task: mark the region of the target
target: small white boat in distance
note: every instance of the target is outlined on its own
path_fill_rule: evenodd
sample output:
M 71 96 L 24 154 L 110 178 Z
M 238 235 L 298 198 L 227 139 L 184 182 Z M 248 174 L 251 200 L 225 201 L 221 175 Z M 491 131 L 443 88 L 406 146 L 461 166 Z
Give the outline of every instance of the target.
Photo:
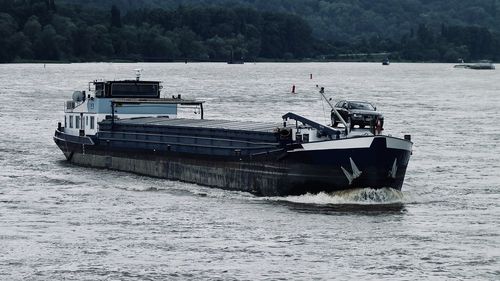
M 473 64 L 459 64 L 454 66 L 454 68 L 462 68 L 480 70 L 493 70 L 495 69 L 495 65 L 490 61 L 486 60 L 482 60 L 477 63 Z

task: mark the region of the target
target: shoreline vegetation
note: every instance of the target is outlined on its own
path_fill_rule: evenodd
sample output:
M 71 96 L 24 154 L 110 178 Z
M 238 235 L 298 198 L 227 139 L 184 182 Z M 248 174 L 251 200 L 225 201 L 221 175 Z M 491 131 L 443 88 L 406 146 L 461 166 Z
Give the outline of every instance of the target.
M 159 60 L 152 61 L 144 60 L 139 61 L 122 59 L 111 59 L 107 60 L 69 61 L 62 60 L 58 61 L 46 60 L 22 60 L 7 62 L 1 62 L 0 64 L 43 64 L 47 65 L 54 64 L 96 63 L 117 63 L 115 64 L 124 63 L 178 63 L 186 64 L 201 63 L 228 63 L 225 61 L 200 61 L 192 60 L 194 61 L 176 60 L 167 60 L 163 61 Z M 381 64 L 381 61 L 377 60 L 321 60 L 304 59 L 300 60 L 267 60 L 245 61 L 244 64 L 271 63 L 374 63 Z M 413 63 L 417 64 L 420 63 L 435 64 L 439 63 L 452 64 L 458 64 L 458 62 L 429 61 L 411 61 L 400 60 L 396 61 L 391 61 L 390 64 L 407 63 Z M 500 63 L 497 61 L 489 61 L 494 64 Z M 471 61 L 470 63 L 477 63 L 481 61 Z
M 248 62 L 380 62 L 386 58 L 393 62 L 457 62 L 461 60 L 471 62 L 486 59 L 493 61 L 500 61 L 500 35 L 485 27 L 419 23 L 397 38 L 393 36 L 375 36 L 348 41 L 318 38 L 309 22 L 295 14 L 261 11 L 249 7 L 195 6 L 180 6 L 170 9 L 150 9 L 144 8 L 122 11 L 116 6 L 98 8 L 57 2 L 53 0 L 38 0 L 22 1 L 0 0 L 0 63 L 30 63 L 129 62 L 227 62 L 231 60 Z

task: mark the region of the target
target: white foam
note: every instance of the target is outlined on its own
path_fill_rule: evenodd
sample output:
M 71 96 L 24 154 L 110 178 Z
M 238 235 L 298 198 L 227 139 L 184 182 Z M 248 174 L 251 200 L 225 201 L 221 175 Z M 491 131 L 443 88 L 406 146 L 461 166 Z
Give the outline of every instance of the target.
M 265 197 L 265 200 L 286 201 L 295 203 L 325 205 L 334 204 L 395 204 L 405 203 L 405 195 L 400 191 L 390 188 L 375 189 L 369 188 L 365 188 L 361 189 L 354 189 L 329 193 L 321 192 L 317 194 L 306 194 L 297 196 L 275 197 Z

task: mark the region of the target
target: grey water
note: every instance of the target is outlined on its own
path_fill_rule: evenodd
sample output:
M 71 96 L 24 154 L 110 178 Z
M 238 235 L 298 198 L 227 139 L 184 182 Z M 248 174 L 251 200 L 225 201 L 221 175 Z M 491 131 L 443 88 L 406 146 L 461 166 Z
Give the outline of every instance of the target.
M 88 63 L 78 64 L 0 64 L 0 280 L 357 280 L 500 280 L 500 71 L 478 71 L 454 68 L 449 64 L 393 64 L 384 67 L 378 63 L 264 63 L 237 65 L 193 63 L 145 64 Z M 346 98 L 372 101 L 385 116 L 385 133 L 395 136 L 411 133 L 414 147 L 402 192 L 385 189 L 376 191 L 369 189 L 335 193 L 272 198 L 261 198 L 248 194 L 147 177 L 121 172 L 79 167 L 68 164 L 52 140 L 53 132 L 63 116 L 64 101 L 70 99 L 73 91 L 88 89 L 88 82 L 97 79 L 133 79 L 135 68 L 143 68 L 143 79 L 163 81 L 163 94 L 205 100 L 205 118 L 279 122 L 283 114 L 291 111 L 324 123 L 328 122 L 328 108 L 317 93 L 317 85 L 326 89 L 325 93 L 335 101 Z M 290 94 L 292 85 L 296 86 L 296 94 Z

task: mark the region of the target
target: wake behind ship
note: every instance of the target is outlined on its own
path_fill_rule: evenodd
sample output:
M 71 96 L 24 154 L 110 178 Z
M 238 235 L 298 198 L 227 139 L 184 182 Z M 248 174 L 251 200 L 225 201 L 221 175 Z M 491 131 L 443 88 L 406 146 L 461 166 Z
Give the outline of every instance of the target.
M 203 101 L 182 99 L 181 95 L 164 99 L 160 94 L 160 81 L 141 81 L 138 75 L 136 80 L 106 81 L 96 81 L 89 83 L 89 90 L 74 92 L 72 101 L 66 101 L 64 123 L 59 123 L 53 139 L 69 161 L 79 165 L 126 171 L 151 176 L 194 183 L 219 188 L 249 192 L 261 196 L 281 196 L 334 191 L 356 188 L 380 188 L 389 187 L 400 190 L 403 183 L 413 144 L 406 135 L 404 139 L 380 134 L 381 129 L 374 125 L 366 129 L 352 128 L 337 114 L 345 126 L 339 128 L 323 125 L 293 113 L 286 113 L 276 124 L 241 121 L 204 119 Z M 188 119 L 178 118 L 179 112 L 183 107 L 195 108 L 199 118 Z

